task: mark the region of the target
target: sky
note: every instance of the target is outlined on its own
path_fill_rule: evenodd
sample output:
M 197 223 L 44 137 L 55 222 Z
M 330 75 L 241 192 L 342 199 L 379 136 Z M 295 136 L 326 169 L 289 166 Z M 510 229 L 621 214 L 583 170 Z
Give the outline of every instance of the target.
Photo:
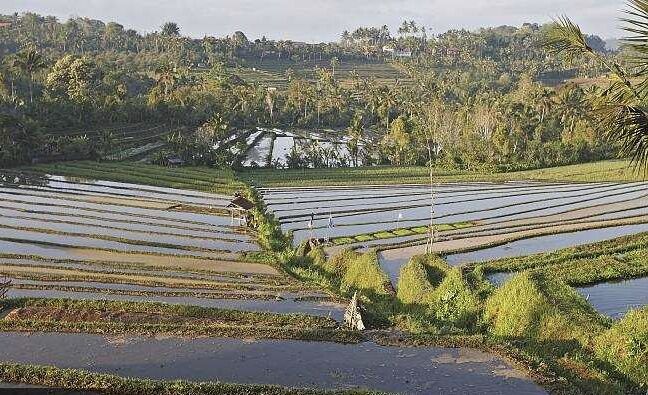
M 311 42 L 336 41 L 343 30 L 353 30 L 359 26 L 377 26 L 388 25 L 394 34 L 403 19 L 412 19 L 425 26 L 436 34 L 452 29 L 507 25 L 518 26 L 526 22 L 547 22 L 558 16 L 567 15 L 582 27 L 584 32 L 610 38 L 622 36 L 618 19 L 622 16 L 621 11 L 626 8 L 624 0 L 0 0 L 0 14 L 29 11 L 55 16 L 62 20 L 75 16 L 118 22 L 128 28 L 133 28 L 141 32 L 151 32 L 157 30 L 165 21 L 173 21 L 179 24 L 183 34 L 195 37 L 229 35 L 238 30 L 245 32 L 249 39 L 265 36 L 271 39 L 286 39 Z

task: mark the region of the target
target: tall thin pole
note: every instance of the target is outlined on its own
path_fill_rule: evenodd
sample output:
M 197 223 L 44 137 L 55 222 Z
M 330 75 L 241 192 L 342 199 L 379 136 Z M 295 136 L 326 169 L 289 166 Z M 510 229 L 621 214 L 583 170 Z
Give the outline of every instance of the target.
M 434 177 L 434 173 L 432 151 L 433 138 L 434 128 L 432 131 L 428 128 L 426 132 L 427 145 L 429 162 L 429 170 L 430 192 L 430 215 L 429 232 L 429 236 L 428 240 L 426 244 L 426 253 L 430 255 L 433 251 L 435 236 L 434 222 L 435 214 L 435 200 Z

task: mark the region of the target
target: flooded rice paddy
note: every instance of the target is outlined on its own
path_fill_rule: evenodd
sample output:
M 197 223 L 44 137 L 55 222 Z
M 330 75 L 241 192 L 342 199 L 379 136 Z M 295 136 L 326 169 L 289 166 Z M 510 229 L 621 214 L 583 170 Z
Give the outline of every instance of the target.
M 470 222 L 484 232 L 508 228 L 544 224 L 558 225 L 565 221 L 616 219 L 648 216 L 648 183 L 617 184 L 613 183 L 573 184 L 552 184 L 512 182 L 499 184 L 487 183 L 466 183 L 442 184 L 435 186 L 435 224 Z M 430 218 L 430 186 L 412 185 L 408 186 L 382 187 L 273 188 L 261 190 L 264 200 L 270 209 L 281 222 L 283 230 L 295 232 L 295 243 L 310 237 L 309 222 L 313 216 L 313 237 L 331 238 L 379 232 L 385 230 L 428 225 Z
M 22 289 L 12 288 L 6 296 L 12 298 L 38 298 L 84 300 L 99 300 L 166 303 L 173 305 L 183 305 L 257 312 L 266 312 L 286 314 L 299 313 L 332 318 L 339 322 L 342 321 L 345 306 L 336 303 L 321 301 L 311 301 L 275 299 L 257 299 L 205 298 L 185 296 L 140 295 L 124 294 L 111 294 L 89 291 L 64 291 L 53 289 Z
M 596 229 L 527 238 L 492 247 L 483 248 L 472 251 L 445 255 L 445 259 L 451 266 L 490 261 L 504 258 L 517 257 L 555 251 L 560 249 L 613 239 L 622 236 L 648 232 L 648 224 L 631 225 Z M 424 253 L 424 249 L 418 248 L 406 248 L 407 252 L 400 253 L 399 249 L 384 251 L 378 254 L 382 269 L 387 273 L 393 284 L 397 284 L 401 267 L 408 263 L 412 256 Z M 508 274 L 494 274 L 492 280 L 499 283 L 501 278 L 506 279 Z
M 260 250 L 252 233 L 232 221 L 228 215 L 212 213 L 211 209 L 223 209 L 229 202 L 229 196 L 184 190 L 105 181 L 82 180 L 56 176 L 7 173 L 0 177 L 0 272 L 14 280 L 8 297 L 67 298 L 74 299 L 146 301 L 280 313 L 303 313 L 342 319 L 343 306 L 332 302 L 329 295 L 297 283 L 268 265 L 246 262 L 245 254 Z
M 346 138 L 343 133 L 331 130 L 313 131 L 301 131 L 297 130 L 287 131 L 276 129 L 257 128 L 257 132 L 253 134 L 256 138 L 248 140 L 248 150 L 242 163 L 243 167 L 264 167 L 271 166 L 277 168 L 286 168 L 290 166 L 290 157 L 294 150 L 299 155 L 294 159 L 301 160 L 306 159 L 320 161 L 322 165 L 329 167 L 348 167 L 353 165 L 354 161 L 351 157 Z M 359 141 L 359 148 L 364 144 Z M 259 133 L 263 135 L 259 139 Z
M 525 394 L 542 394 L 546 392 L 502 359 L 471 349 L 411 348 L 384 347 L 369 342 L 355 345 L 315 342 L 224 339 L 131 338 L 125 337 L 114 338 L 79 334 L 38 334 L 0 333 L 0 344 L 3 349 L 2 359 L 6 361 L 35 364 L 53 364 L 60 367 L 84 369 L 97 372 L 157 379 L 184 379 L 188 380 L 272 384 L 294 387 L 312 387 L 330 389 L 368 388 L 390 392 L 427 394 L 432 393 L 496 394 L 508 393 Z
M 596 310 L 605 315 L 618 319 L 625 315 L 628 311 L 648 305 L 648 277 L 643 278 L 614 282 L 608 282 L 586 287 L 577 288 L 578 292 L 585 297 Z
M 462 264 L 482 262 L 512 257 L 523 256 L 554 251 L 565 248 L 593 243 L 601 241 L 614 239 L 622 236 L 648 232 L 648 224 L 640 224 L 638 225 L 632 225 L 598 229 L 593 229 L 568 233 L 536 237 L 515 241 L 498 246 L 467 252 L 447 255 L 445 258 L 448 263 L 455 266 Z

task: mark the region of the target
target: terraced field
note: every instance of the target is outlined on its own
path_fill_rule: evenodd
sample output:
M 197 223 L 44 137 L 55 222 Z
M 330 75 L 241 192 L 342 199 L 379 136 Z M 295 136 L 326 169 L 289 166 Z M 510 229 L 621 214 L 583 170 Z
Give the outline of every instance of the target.
M 241 163 L 244 168 L 267 168 L 267 167 L 284 169 L 288 167 L 289 156 L 294 148 L 303 156 L 310 149 L 317 150 L 321 153 L 323 163 L 327 166 L 335 168 L 352 166 L 353 162 L 347 147 L 348 139 L 345 135 L 345 131 L 328 129 L 317 129 L 309 130 L 297 129 L 285 130 L 277 129 L 257 128 L 257 132 L 252 134 L 248 140 L 248 148 L 245 155 L 245 159 Z M 362 141 L 358 144 L 362 146 Z
M 197 168 L 168 169 L 136 163 L 103 163 L 77 162 L 3 172 L 0 182 L 0 277 L 12 280 L 7 299 L 0 302 L 0 341 L 3 351 L 0 364 L 0 376 L 4 381 L 92 390 L 108 386 L 128 392 L 135 388 L 166 388 L 175 393 L 245 393 L 317 394 L 327 389 L 338 390 L 364 388 L 409 393 L 468 391 L 479 387 L 481 393 L 546 393 L 504 358 L 474 349 L 453 349 L 441 347 L 400 347 L 380 338 L 372 339 L 341 326 L 345 297 L 326 287 L 296 280 L 281 267 L 263 263 L 255 232 L 233 223 L 226 209 L 233 191 L 243 186 L 228 171 Z M 217 382 L 209 384 L 144 382 L 122 376 L 164 380 L 178 379 Z M 292 390 L 262 386 L 267 384 L 317 388 Z M 56 365 L 51 368 L 23 364 Z M 98 376 L 103 372 L 120 376 Z M 60 368 L 82 369 L 71 372 Z
M 540 232 L 559 232 L 563 229 L 585 228 L 615 225 L 619 223 L 642 223 L 648 221 L 648 183 L 602 183 L 580 184 L 512 182 L 503 184 L 468 183 L 438 184 L 434 190 L 434 221 L 439 241 L 454 241 L 455 248 L 461 247 L 457 240 L 500 237 L 506 238 L 519 233 Z M 421 185 L 394 186 L 306 188 L 262 188 L 261 192 L 268 207 L 280 221 L 284 230 L 293 232 L 295 244 L 311 237 L 323 239 L 328 238 L 336 245 L 385 247 L 390 245 L 426 243 L 430 219 L 430 187 Z
M 0 190 L 0 274 L 12 280 L 9 297 L 97 299 L 166 302 L 211 307 L 231 307 L 259 311 L 302 312 L 340 317 L 341 307 L 331 303 L 326 294 L 296 283 L 271 266 L 250 262 L 249 254 L 259 251 L 254 233 L 233 223 L 226 210 L 230 196 L 203 192 L 108 181 L 88 181 L 48 175 L 25 177 L 23 173 L 5 172 Z
M 265 86 L 281 89 L 287 89 L 289 82 L 286 73 L 289 68 L 295 73 L 307 79 L 312 80 L 316 78 L 314 71 L 315 67 L 331 69 L 330 61 L 313 61 L 299 62 L 271 59 L 267 59 L 262 62 L 249 63 L 243 68 L 232 69 L 231 71 L 246 81 L 259 83 Z M 336 78 L 343 84 L 348 85 L 352 83 L 352 73 L 356 73 L 362 78 L 371 78 L 382 84 L 391 85 L 398 83 L 405 84 L 410 84 L 411 80 L 394 65 L 384 62 L 343 61 L 336 69 Z
M 542 244 L 550 244 L 553 249 L 542 251 L 531 249 L 519 244 L 531 245 L 529 240 L 511 243 L 504 250 L 503 246 L 475 252 L 453 254 L 445 258 L 452 264 L 463 264 L 469 267 L 479 267 L 493 284 L 500 286 L 506 283 L 516 274 L 525 270 L 549 275 L 553 278 L 559 279 L 572 286 L 600 313 L 616 319 L 623 317 L 628 311 L 648 305 L 648 229 L 644 227 L 630 226 L 621 228 L 618 232 L 611 231 L 604 235 L 597 235 L 592 231 L 580 232 L 588 234 L 577 243 L 567 237 L 562 246 L 582 244 L 576 247 L 559 248 L 561 240 L 547 240 L 549 238 L 557 239 L 557 236 L 547 236 Z M 630 236 L 613 238 L 625 233 Z M 598 236 L 602 241 L 596 243 Z
M 110 134 L 114 141 L 115 147 L 115 151 L 108 156 L 107 159 L 115 160 L 138 159 L 145 157 L 161 149 L 165 145 L 163 139 L 173 133 L 185 133 L 187 129 L 180 127 L 174 127 L 163 124 L 127 124 L 94 129 L 89 130 L 85 129 L 61 130 L 48 133 L 46 137 L 80 137 L 85 136 L 90 139 L 96 139 L 103 135 Z

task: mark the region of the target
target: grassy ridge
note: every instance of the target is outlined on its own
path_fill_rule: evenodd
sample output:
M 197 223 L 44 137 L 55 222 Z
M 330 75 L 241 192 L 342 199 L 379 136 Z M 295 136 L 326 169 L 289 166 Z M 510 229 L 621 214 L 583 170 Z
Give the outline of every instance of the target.
M 629 313 L 620 321 L 612 326 L 609 330 L 602 334 L 597 338 L 595 347 L 597 355 L 609 363 L 615 366 L 622 372 L 638 382 L 643 383 L 644 387 L 648 387 L 648 307 L 640 310 L 633 311 Z
M 84 161 L 82 162 L 70 162 L 40 165 L 28 167 L 22 169 L 30 172 L 45 173 L 96 180 L 104 180 L 172 188 L 196 190 L 208 192 L 231 194 L 236 191 L 245 189 L 245 185 L 236 179 L 233 171 L 229 169 L 219 169 L 204 167 L 193 167 L 171 168 L 134 162 L 98 162 Z
M 86 371 L 69 369 L 63 369 L 47 366 L 22 365 L 5 363 L 0 363 L 0 382 L 11 383 L 20 383 L 57 388 L 72 388 L 78 391 L 96 391 L 103 394 L 171 395 L 316 395 L 337 394 L 341 395 L 364 394 L 377 394 L 379 393 L 358 390 L 338 391 L 328 391 L 309 389 L 297 389 L 266 385 L 233 384 L 217 382 L 210 382 L 202 383 L 182 381 L 162 381 L 119 377 L 114 375 L 91 373 Z
M 241 179 L 260 186 L 269 187 L 340 185 L 382 185 L 415 183 L 424 184 L 429 184 L 429 169 L 425 167 L 371 167 L 367 168 L 323 169 L 302 169 L 277 171 L 270 169 L 259 169 L 242 171 L 237 174 Z M 629 162 L 624 160 L 612 160 L 592 163 L 507 173 L 488 173 L 469 171 L 438 169 L 434 171 L 435 182 L 500 182 L 505 181 L 528 180 L 574 182 L 628 182 L 645 180 L 645 174 L 636 172 L 631 166 Z
M 405 306 L 405 311 L 417 316 L 446 332 L 456 329 L 462 330 L 474 328 L 478 322 L 481 309 L 481 304 L 475 292 L 471 289 L 462 272 L 456 268 L 452 268 L 440 258 L 434 255 L 413 257 L 409 263 L 402 268 L 399 277 L 397 298 Z
M 501 259 L 474 266 L 483 273 L 514 272 L 526 270 L 549 274 L 554 278 L 573 286 L 581 286 L 595 284 L 601 282 L 635 278 L 648 275 L 648 233 L 643 233 L 597 243 L 564 249 L 553 252 L 522 257 Z
M 157 303 L 104 301 L 79 301 L 63 299 L 32 299 L 23 298 L 6 300 L 0 303 L 1 310 L 8 314 L 0 322 L 0 330 L 11 331 L 75 332 L 82 333 L 152 335 L 197 336 L 275 339 L 290 339 L 314 341 L 328 341 L 346 343 L 356 343 L 362 340 L 362 334 L 339 329 L 337 323 L 332 319 L 301 314 L 281 314 L 243 311 Z

